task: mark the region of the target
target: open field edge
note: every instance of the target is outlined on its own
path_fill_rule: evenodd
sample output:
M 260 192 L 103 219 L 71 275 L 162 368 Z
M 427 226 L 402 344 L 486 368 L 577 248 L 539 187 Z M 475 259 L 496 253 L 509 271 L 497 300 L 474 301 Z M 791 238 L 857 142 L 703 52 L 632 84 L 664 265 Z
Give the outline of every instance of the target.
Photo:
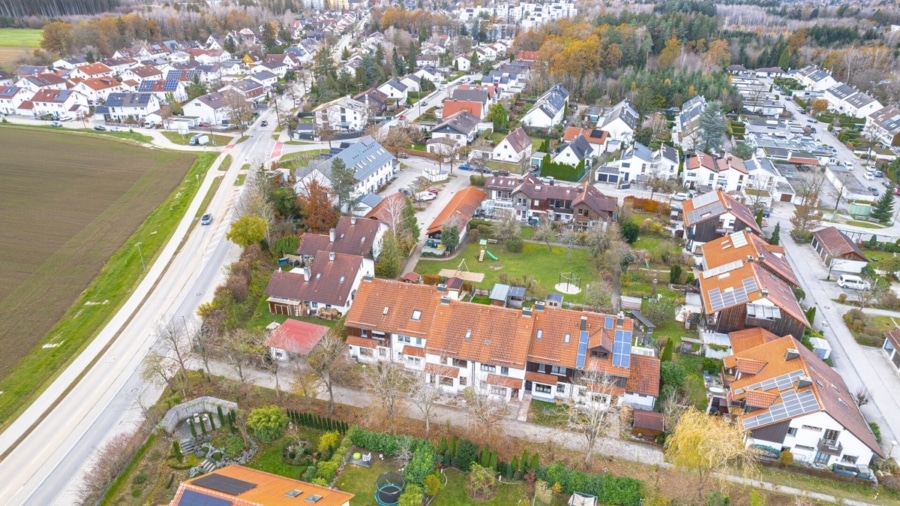
M 207 171 L 220 153 L 200 153 L 179 185 L 148 217 L 144 222 L 105 263 L 100 273 L 72 304 L 63 317 L 34 348 L 0 382 L 0 430 L 4 429 L 26 409 L 90 343 L 121 307 L 146 274 L 139 257 L 143 255 L 144 263 L 150 266 L 170 239 L 198 190 Z M 57 335 L 66 335 L 66 353 L 48 360 L 46 353 L 42 353 L 43 345 L 51 343 Z M 107 299 L 110 303 L 91 305 L 88 302 Z

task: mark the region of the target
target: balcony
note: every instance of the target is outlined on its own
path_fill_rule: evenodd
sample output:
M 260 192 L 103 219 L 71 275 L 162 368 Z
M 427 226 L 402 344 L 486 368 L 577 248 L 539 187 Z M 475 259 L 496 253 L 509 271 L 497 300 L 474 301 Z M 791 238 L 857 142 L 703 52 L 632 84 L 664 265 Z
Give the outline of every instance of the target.
M 837 456 L 841 456 L 843 448 L 841 444 L 835 440 L 826 439 L 822 438 L 824 439 L 820 439 L 817 445 L 817 450 L 822 453 Z

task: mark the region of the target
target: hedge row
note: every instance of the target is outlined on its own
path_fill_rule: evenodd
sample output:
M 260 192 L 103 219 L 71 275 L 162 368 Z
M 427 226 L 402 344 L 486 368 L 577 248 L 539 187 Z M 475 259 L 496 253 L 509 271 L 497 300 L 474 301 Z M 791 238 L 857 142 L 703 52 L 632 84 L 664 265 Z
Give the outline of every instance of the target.
M 309 412 L 299 412 L 291 410 L 287 410 L 287 414 L 291 421 L 298 425 L 321 431 L 339 431 L 341 434 L 346 433 L 349 427 L 347 423 L 340 420 L 333 419 L 328 417 L 322 417 Z
M 641 504 L 641 481 L 633 478 L 615 476 L 608 474 L 589 474 L 569 469 L 560 462 L 537 469 L 537 478 L 545 481 L 552 486 L 558 483 L 563 494 L 571 494 L 577 491 L 597 496 L 600 504 L 613 504 L 627 506 L 637 506 Z

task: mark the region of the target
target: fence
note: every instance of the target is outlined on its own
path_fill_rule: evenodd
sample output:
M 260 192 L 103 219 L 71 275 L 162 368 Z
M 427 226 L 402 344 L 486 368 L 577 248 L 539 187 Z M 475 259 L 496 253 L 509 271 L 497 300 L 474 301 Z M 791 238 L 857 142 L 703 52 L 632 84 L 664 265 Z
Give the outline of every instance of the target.
M 204 412 L 209 413 L 213 413 L 217 411 L 217 407 L 221 407 L 223 412 L 227 412 L 238 409 L 237 403 L 208 396 L 203 396 L 175 406 L 169 410 L 167 412 L 157 426 L 171 435 L 179 423 L 193 416 L 194 414 Z

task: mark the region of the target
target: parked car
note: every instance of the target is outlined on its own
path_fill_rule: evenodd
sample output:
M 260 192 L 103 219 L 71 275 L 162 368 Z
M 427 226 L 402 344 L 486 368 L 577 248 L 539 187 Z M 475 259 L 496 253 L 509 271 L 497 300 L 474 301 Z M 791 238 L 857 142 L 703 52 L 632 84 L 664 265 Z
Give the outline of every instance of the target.
M 416 200 L 422 202 L 434 200 L 437 198 L 437 195 L 433 193 L 426 191 L 424 192 L 419 192 L 416 196 Z
M 207 128 L 211 126 L 209 122 L 200 122 L 198 126 L 202 128 Z
M 260 124 L 262 128 L 263 127 L 267 127 L 268 125 L 268 121 L 264 120 L 262 120 Z
M 63 126 L 61 122 L 59 121 L 54 121 L 49 125 L 52 127 L 61 127 Z
M 684 192 L 680 192 L 673 195 L 672 200 L 677 201 L 684 201 L 690 198 L 689 194 Z
M 210 225 L 212 222 L 212 215 L 208 213 L 203 215 L 200 221 L 200 224 L 205 226 L 206 225 Z
M 459 167 L 460 170 L 468 171 L 472 170 L 472 167 L 468 164 L 463 164 L 459 165 Z
M 400 152 L 399 154 L 398 152 L 398 158 L 401 159 L 408 159 L 409 157 L 409 155 L 408 154 L 404 152 Z
M 866 172 L 865 176 L 863 177 L 867 180 L 873 180 L 875 179 L 875 175 L 874 174 L 870 172 Z
M 97 131 L 104 131 L 106 130 L 105 126 L 101 125 L 96 125 L 92 128 Z
M 208 135 L 204 134 L 196 134 L 190 140 L 189 144 L 193 146 L 197 145 L 202 146 L 209 144 L 210 140 Z
M 437 195 L 438 194 L 440 190 L 439 189 L 435 187 L 432 187 L 427 189 L 427 192 Z
M 883 178 L 883 172 L 879 170 L 875 170 L 873 173 L 876 178 Z

